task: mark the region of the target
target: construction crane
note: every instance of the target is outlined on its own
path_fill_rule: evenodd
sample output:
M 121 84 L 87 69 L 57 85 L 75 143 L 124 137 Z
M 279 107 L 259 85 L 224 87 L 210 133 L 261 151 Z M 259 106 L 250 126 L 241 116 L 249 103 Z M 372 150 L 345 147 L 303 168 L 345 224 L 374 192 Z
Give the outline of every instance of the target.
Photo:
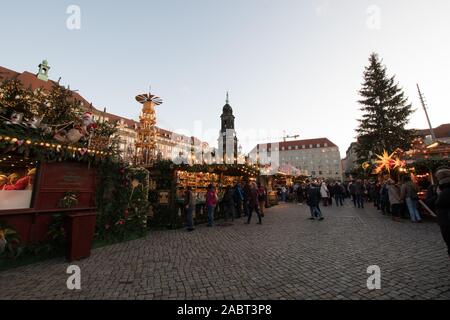
M 426 102 L 424 96 L 421 91 L 419 86 L 417 83 L 417 87 L 419 95 L 420 100 L 425 113 L 426 117 L 429 127 L 433 143 L 436 142 L 436 137 L 427 111 L 427 107 Z
M 290 136 L 291 135 L 286 135 L 286 133 L 284 130 L 284 134 L 283 141 L 286 142 L 288 138 L 289 139 L 296 139 L 300 137 L 300 135 L 296 135 Z

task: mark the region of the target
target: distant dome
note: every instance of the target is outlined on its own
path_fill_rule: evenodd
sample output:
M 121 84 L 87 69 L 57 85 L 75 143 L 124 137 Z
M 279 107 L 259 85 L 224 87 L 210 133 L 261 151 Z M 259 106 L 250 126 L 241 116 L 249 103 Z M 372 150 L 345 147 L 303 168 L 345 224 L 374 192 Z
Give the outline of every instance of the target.
M 223 114 L 230 114 L 230 116 L 233 112 L 232 107 L 227 103 L 223 108 Z

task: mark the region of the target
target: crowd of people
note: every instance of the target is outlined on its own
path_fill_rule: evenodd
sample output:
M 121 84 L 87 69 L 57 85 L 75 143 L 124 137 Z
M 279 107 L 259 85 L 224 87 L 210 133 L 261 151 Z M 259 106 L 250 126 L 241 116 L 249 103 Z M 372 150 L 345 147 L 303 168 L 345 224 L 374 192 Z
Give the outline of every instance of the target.
M 214 227 L 214 214 L 217 206 L 221 205 L 226 221 L 230 218 L 232 222 L 237 218 L 246 217 L 246 224 L 250 224 L 254 211 L 258 219 L 258 224 L 262 224 L 262 217 L 264 217 L 264 210 L 267 204 L 267 190 L 262 184 L 251 181 L 246 181 L 243 187 L 241 183 L 237 183 L 232 187 L 227 185 L 223 197 L 220 201 L 215 187 L 211 183 L 206 194 L 206 208 L 208 220 L 208 227 Z M 193 216 L 195 208 L 195 197 L 190 186 L 185 190 L 184 205 L 186 211 L 187 223 L 187 231 L 194 231 Z
M 309 206 L 311 215 L 309 219 L 323 221 L 324 219 L 320 206 L 332 206 L 334 202 L 337 207 L 345 205 L 346 198 L 356 209 L 365 209 L 365 204 L 370 203 L 384 215 L 391 216 L 394 221 L 401 221 L 401 218 L 407 218 L 414 223 L 422 223 L 422 217 L 419 208 L 419 187 L 408 174 L 397 181 L 390 177 L 376 180 L 363 180 L 359 179 L 345 183 L 337 182 L 328 182 L 321 180 L 308 180 L 300 184 L 296 184 L 289 188 L 285 187 L 280 189 L 280 201 L 287 201 L 292 200 L 297 203 L 305 203 Z M 246 224 L 251 223 L 252 213 L 256 212 L 258 224 L 262 224 L 262 219 L 267 202 L 267 191 L 265 187 L 248 180 L 243 187 L 239 182 L 233 187 L 227 187 L 221 202 L 213 185 L 209 185 L 206 197 L 206 206 L 208 217 L 208 226 L 212 227 L 214 223 L 214 214 L 216 206 L 221 205 L 225 214 L 225 218 L 233 220 L 242 216 L 246 217 Z M 435 173 L 436 184 L 431 184 L 427 191 L 423 204 L 427 206 L 428 210 L 436 213 L 439 225 L 450 256 L 450 167 L 441 167 Z M 191 189 L 187 188 L 185 195 L 185 207 L 187 215 L 187 226 L 189 231 L 194 230 L 193 215 L 195 208 L 195 198 Z
M 332 206 L 334 202 L 337 207 L 344 205 L 346 199 L 349 199 L 355 208 L 364 209 L 367 203 L 372 203 L 384 215 L 392 215 L 393 221 L 400 221 L 399 219 L 403 217 L 409 217 L 413 223 L 418 223 L 422 221 L 418 208 L 418 195 L 419 189 L 417 185 L 411 180 L 410 176 L 404 176 L 401 181 L 395 181 L 391 178 L 376 181 L 359 179 L 349 181 L 345 183 L 338 182 L 326 182 L 322 180 L 308 180 L 304 183 L 300 184 L 295 184 L 282 199 L 292 199 L 296 202 L 302 203 L 306 200 L 306 204 L 313 203 L 322 203 L 323 206 Z M 320 212 L 320 208 L 314 210 Z

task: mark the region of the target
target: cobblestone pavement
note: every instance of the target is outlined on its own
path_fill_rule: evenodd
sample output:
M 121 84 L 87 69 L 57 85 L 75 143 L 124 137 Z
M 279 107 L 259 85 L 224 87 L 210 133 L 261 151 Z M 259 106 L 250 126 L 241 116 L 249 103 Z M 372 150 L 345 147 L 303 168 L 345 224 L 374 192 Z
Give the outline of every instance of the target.
M 263 225 L 257 225 L 255 216 L 251 225 L 243 225 L 243 219 L 235 220 L 234 225 L 209 228 L 200 225 L 192 234 L 182 230 L 152 232 L 147 238 L 93 250 L 91 258 L 80 262 L 82 288 L 78 291 L 69 291 L 66 286 L 68 263 L 61 259 L 55 259 L 29 266 L 22 267 L 0 273 L 0 299 L 224 299 L 450 299 L 450 263 L 437 225 L 433 221 L 415 225 L 408 221 L 394 222 L 371 209 L 359 210 L 348 205 L 343 208 L 322 208 L 326 219 L 321 222 L 308 220 L 309 210 L 305 205 L 283 204 L 267 210 Z M 378 265 L 381 269 L 381 290 L 369 291 L 365 285 L 368 277 L 367 268 L 371 265 Z

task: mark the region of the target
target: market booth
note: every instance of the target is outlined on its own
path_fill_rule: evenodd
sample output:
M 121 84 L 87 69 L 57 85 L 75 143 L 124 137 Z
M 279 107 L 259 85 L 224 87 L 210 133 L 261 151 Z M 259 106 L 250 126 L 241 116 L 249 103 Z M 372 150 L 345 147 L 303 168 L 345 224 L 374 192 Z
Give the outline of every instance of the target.
M 85 258 L 89 256 L 95 228 L 95 190 L 96 180 L 95 169 L 91 168 L 85 163 L 73 161 L 56 162 L 52 163 L 33 161 L 17 154 L 9 154 L 1 157 L 0 170 L 4 176 L 12 177 L 16 176 L 15 191 L 4 187 L 0 192 L 0 221 L 4 224 L 15 229 L 20 237 L 22 244 L 37 244 L 47 241 L 49 227 L 55 214 L 61 214 L 65 216 L 64 226 L 67 236 L 68 246 L 67 257 L 70 261 Z
M 222 218 L 224 214 L 221 202 L 227 187 L 234 187 L 238 182 L 243 186 L 246 181 L 255 181 L 259 173 L 257 167 L 242 164 L 224 165 L 179 165 L 169 164 L 163 169 L 157 166 L 150 169 L 150 183 L 152 191 L 157 193 L 153 198 L 153 207 L 156 214 L 163 211 L 165 216 L 171 218 L 166 219 L 166 224 L 172 227 L 180 227 L 184 222 L 184 193 L 187 187 L 191 187 L 193 193 L 196 199 L 195 219 L 196 223 L 206 222 L 207 216 L 205 209 L 207 188 L 211 184 L 215 187 L 219 200 L 219 204 L 216 208 L 216 218 Z

